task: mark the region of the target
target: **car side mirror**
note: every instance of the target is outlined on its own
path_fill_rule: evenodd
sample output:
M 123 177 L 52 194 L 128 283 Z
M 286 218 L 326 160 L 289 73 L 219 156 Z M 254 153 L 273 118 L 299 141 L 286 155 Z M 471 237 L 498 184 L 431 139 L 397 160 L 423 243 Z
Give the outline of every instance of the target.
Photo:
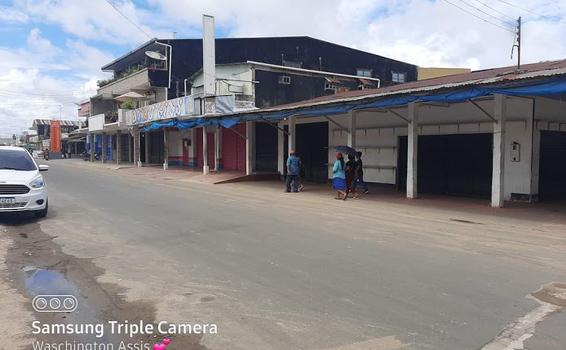
M 50 170 L 49 169 L 49 165 L 39 165 L 39 171 L 41 172 Z

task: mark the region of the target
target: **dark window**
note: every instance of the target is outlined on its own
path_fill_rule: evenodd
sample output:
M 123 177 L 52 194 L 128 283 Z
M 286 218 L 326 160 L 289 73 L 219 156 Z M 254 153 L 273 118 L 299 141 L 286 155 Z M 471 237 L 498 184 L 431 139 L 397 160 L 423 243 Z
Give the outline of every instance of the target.
M 290 85 L 291 83 L 291 77 L 289 76 L 279 76 L 278 82 L 280 83 L 278 84 Z
M 406 81 L 406 72 L 397 72 L 393 71 L 392 74 L 392 81 L 398 83 L 405 83 Z
M 368 77 L 372 77 L 372 71 L 371 69 L 359 68 L 356 71 L 356 75 L 359 76 Z
M 8 169 L 15 170 L 30 171 L 37 170 L 35 164 L 31 158 L 28 152 L 24 150 L 23 151 L 19 150 L 2 149 L 0 152 L 0 169 Z

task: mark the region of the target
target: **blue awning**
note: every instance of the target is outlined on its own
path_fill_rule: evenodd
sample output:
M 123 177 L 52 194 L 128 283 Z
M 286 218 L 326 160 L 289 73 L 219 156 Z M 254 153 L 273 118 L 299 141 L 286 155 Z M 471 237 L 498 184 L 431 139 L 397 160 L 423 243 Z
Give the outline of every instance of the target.
M 566 78 L 560 77 L 551 80 L 518 84 L 505 87 L 490 86 L 482 87 L 472 86 L 446 92 L 437 92 L 388 96 L 370 102 L 358 101 L 343 102 L 330 105 L 310 106 L 290 110 L 270 111 L 255 113 L 251 112 L 227 116 L 198 118 L 187 120 L 172 120 L 164 122 L 154 122 L 144 127 L 141 131 L 149 131 L 158 130 L 163 128 L 176 127 L 180 129 L 187 129 L 196 127 L 219 126 L 226 128 L 230 128 L 240 123 L 250 121 L 280 121 L 292 116 L 299 118 L 322 116 L 327 116 L 346 113 L 352 110 L 377 109 L 399 107 L 414 102 L 428 102 L 457 103 L 476 98 L 501 94 L 509 96 L 548 96 L 566 94 Z

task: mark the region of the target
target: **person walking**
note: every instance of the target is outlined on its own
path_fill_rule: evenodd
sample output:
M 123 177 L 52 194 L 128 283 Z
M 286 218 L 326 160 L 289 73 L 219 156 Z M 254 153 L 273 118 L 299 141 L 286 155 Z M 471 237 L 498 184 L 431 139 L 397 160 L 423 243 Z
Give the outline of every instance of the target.
M 333 172 L 332 187 L 337 191 L 337 195 L 335 199 L 340 199 L 347 200 L 346 190 L 345 169 L 345 164 L 342 153 L 338 152 L 336 155 L 336 160 L 333 166 Z
M 348 160 L 346 163 L 345 169 L 346 181 L 346 196 L 348 196 L 350 192 L 354 198 L 357 198 L 354 185 L 356 178 L 356 172 L 357 168 L 355 158 L 353 154 L 348 154 Z
M 298 192 L 299 185 L 299 178 L 300 174 L 301 162 L 300 158 L 296 155 L 294 150 L 290 150 L 286 165 L 287 167 L 286 188 L 286 192 Z
M 363 153 L 358 151 L 356 154 L 356 177 L 353 184 L 353 190 L 355 191 L 356 188 L 358 184 L 362 186 L 364 195 L 369 193 L 369 192 L 367 184 L 364 182 L 363 175 L 363 162 L 361 158 Z

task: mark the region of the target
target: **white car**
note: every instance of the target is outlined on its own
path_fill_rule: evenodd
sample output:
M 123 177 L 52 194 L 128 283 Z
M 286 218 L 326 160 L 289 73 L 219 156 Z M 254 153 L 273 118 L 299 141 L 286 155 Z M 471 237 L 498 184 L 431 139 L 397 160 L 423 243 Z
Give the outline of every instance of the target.
M 48 194 L 43 177 L 40 172 L 48 170 L 49 166 L 45 165 L 37 165 L 26 149 L 18 147 L 0 146 L 0 213 L 7 212 L 33 212 L 38 217 L 46 217 L 48 210 Z

